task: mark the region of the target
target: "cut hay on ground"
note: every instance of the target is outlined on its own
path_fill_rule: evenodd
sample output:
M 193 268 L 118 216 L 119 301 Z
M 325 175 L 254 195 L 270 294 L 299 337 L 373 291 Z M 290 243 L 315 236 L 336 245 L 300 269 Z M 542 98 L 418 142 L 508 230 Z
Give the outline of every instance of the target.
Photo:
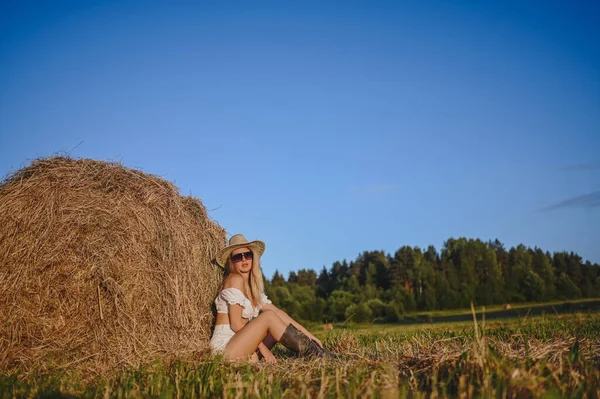
M 176 187 L 161 178 L 116 164 L 93 160 L 76 160 L 61 156 L 38 160 L 8 177 L 0 186 L 0 370 L 60 367 L 98 374 L 103 374 L 127 366 L 135 366 L 156 358 L 187 357 L 206 350 L 213 318 L 211 306 L 222 278 L 221 270 L 211 262 L 218 249 L 225 245 L 225 231 L 207 216 L 206 209 L 198 199 L 181 196 Z

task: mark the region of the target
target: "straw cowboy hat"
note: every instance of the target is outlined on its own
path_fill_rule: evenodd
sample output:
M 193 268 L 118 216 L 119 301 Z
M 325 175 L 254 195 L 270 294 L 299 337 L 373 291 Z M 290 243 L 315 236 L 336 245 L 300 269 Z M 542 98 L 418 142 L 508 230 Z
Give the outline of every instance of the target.
M 231 253 L 231 252 L 239 248 L 246 247 L 250 249 L 254 254 L 256 256 L 260 257 L 264 253 L 266 246 L 264 242 L 259 240 L 255 240 L 250 242 L 241 234 L 236 234 L 230 238 L 229 245 L 222 249 L 218 252 L 215 258 L 218 265 L 224 268 Z

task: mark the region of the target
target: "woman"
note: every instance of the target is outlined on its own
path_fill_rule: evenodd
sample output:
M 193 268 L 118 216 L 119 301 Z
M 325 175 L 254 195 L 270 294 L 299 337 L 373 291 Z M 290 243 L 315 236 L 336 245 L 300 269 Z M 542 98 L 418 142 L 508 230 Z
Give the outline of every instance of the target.
M 330 352 L 322 347 L 322 343 L 302 326 L 281 310 L 274 306 L 264 293 L 263 279 L 259 260 L 265 249 L 264 242 L 257 240 L 248 242 L 242 234 L 232 236 L 228 246 L 219 251 L 216 257 L 217 264 L 226 269 L 227 275 L 215 302 L 217 313 L 215 329 L 211 341 L 211 347 L 214 353 L 221 353 L 226 359 L 233 360 L 248 358 L 258 350 L 266 362 L 275 363 L 276 359 L 270 349 L 278 342 L 302 356 L 337 358 Z

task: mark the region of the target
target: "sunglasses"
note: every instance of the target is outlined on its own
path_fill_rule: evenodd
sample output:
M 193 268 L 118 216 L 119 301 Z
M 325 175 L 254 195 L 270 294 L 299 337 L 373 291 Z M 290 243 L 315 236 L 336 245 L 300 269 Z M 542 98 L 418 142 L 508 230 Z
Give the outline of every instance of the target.
M 238 263 L 242 261 L 245 257 L 246 260 L 253 260 L 253 253 L 250 251 L 247 252 L 239 253 L 235 255 L 232 255 L 231 258 L 234 263 Z

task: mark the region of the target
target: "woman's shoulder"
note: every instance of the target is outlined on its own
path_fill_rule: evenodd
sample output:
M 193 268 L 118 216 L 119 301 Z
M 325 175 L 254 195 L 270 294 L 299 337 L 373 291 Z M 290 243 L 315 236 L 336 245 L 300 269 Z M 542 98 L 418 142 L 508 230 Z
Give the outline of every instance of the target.
M 243 277 L 238 274 L 230 274 L 225 280 L 223 284 L 223 289 L 230 288 L 236 288 L 242 290 L 244 286 Z

